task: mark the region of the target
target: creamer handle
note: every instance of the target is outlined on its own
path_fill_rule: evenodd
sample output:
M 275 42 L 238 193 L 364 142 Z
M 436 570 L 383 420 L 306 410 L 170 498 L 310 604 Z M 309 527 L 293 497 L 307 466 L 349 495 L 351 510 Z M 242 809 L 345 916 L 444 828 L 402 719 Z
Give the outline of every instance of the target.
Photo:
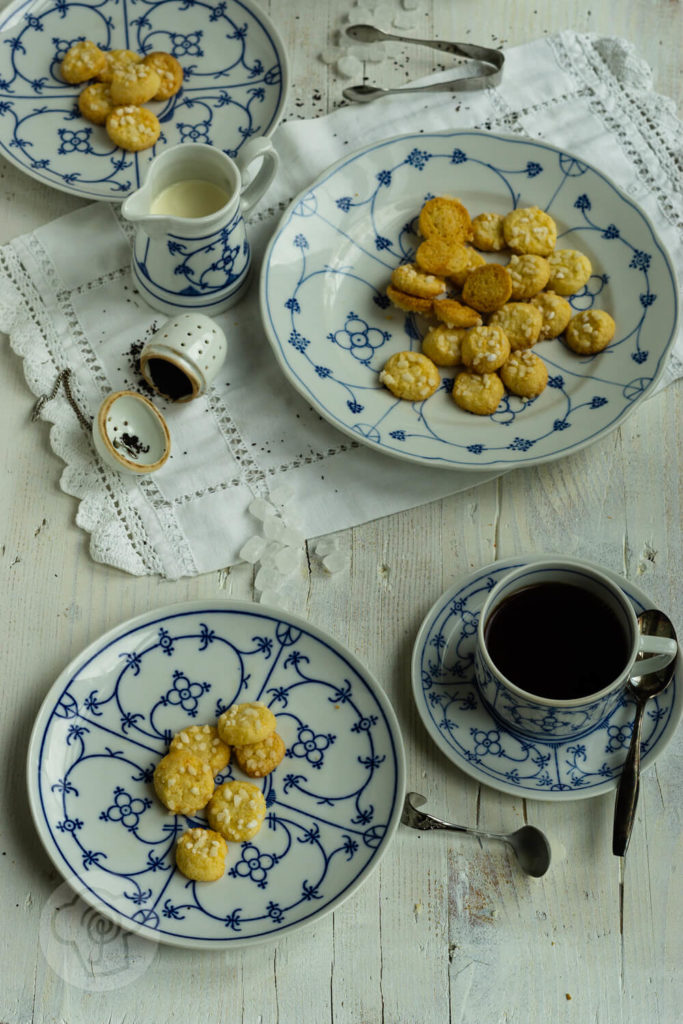
M 277 171 L 279 164 L 279 157 L 270 140 L 264 137 L 249 140 L 243 145 L 236 158 L 235 162 L 244 178 L 248 168 L 256 159 L 261 159 L 262 163 L 252 180 L 242 187 L 241 194 L 241 209 L 244 214 L 260 199 L 270 185 Z

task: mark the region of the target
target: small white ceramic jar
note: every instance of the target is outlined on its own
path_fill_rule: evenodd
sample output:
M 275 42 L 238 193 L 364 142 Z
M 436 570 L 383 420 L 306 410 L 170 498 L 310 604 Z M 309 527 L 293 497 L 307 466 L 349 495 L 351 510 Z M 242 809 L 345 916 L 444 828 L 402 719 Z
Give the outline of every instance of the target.
M 179 314 L 167 320 L 145 345 L 140 356 L 140 370 L 147 383 L 162 396 L 177 402 L 187 402 L 205 393 L 223 364 L 227 353 L 227 341 L 224 333 L 215 321 L 203 314 L 191 312 Z
M 167 460 L 170 453 L 170 435 L 164 418 L 149 399 L 133 391 L 121 391 L 110 394 L 102 403 L 94 420 L 92 431 L 95 448 L 105 464 L 118 471 L 141 475 L 157 471 Z

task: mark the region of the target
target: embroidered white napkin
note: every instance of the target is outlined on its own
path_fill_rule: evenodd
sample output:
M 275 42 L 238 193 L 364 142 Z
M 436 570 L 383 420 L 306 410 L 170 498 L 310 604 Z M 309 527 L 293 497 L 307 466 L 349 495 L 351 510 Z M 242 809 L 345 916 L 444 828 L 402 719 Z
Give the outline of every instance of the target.
M 154 397 L 170 425 L 173 456 L 158 473 L 138 479 L 121 476 L 103 466 L 62 392 L 43 408 L 42 416 L 53 424 L 50 436 L 53 449 L 66 463 L 60 486 L 79 499 L 77 523 L 91 534 L 91 554 L 95 559 L 133 573 L 179 578 L 234 564 L 242 545 L 258 526 L 247 510 L 251 501 L 284 483 L 294 491 L 289 507 L 296 508 L 304 535 L 314 537 L 427 502 L 480 483 L 491 476 L 409 465 L 356 444 L 319 417 L 285 380 L 273 357 L 261 324 L 256 280 L 246 300 L 219 319 L 228 334 L 231 354 L 208 396 L 178 407 Z M 502 86 L 473 94 L 413 93 L 341 109 L 321 119 L 284 123 L 273 138 L 282 161 L 279 176 L 249 221 L 256 269 L 282 209 L 327 166 L 366 143 L 411 131 L 470 127 L 538 138 L 569 149 L 599 167 L 641 205 L 658 230 L 680 274 L 683 270 L 681 181 L 669 153 L 682 135 L 672 102 L 651 92 L 651 74 L 630 45 L 619 40 L 565 33 L 508 50 Z M 129 277 L 130 242 L 113 207 L 94 203 L 14 241 L 0 250 L 0 326 L 24 360 L 27 383 L 36 396 L 49 392 L 60 369 L 71 367 L 76 401 L 92 417 L 107 392 L 142 386 L 135 364 L 143 343 L 165 318 L 147 307 L 134 292 Z M 683 336 L 679 337 L 661 386 L 683 375 Z

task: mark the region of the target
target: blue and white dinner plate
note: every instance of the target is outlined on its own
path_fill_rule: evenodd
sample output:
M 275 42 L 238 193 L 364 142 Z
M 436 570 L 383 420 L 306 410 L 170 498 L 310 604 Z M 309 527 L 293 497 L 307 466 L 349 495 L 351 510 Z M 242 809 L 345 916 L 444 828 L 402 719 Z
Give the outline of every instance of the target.
M 578 450 L 612 430 L 655 387 L 676 334 L 677 290 L 671 262 L 643 211 L 596 168 L 549 144 L 473 131 L 410 134 L 374 144 L 336 163 L 290 205 L 275 232 L 265 258 L 261 281 L 261 311 L 273 350 L 291 384 L 328 420 L 348 435 L 386 454 L 431 466 L 491 471 L 544 462 Z M 507 396 L 493 416 L 479 417 L 457 409 L 451 398 L 454 370 L 442 369 L 442 385 L 429 400 L 414 403 L 398 400 L 378 383 L 378 373 L 392 352 L 418 348 L 426 325 L 392 307 L 384 294 L 393 268 L 413 255 L 417 242 L 412 226 L 426 198 L 439 194 L 458 195 L 473 215 L 486 211 L 502 212 L 533 204 L 549 211 L 558 224 L 558 248 L 577 248 L 590 257 L 594 275 L 571 301 L 576 312 L 594 307 L 610 311 L 618 325 L 613 343 L 594 357 L 579 357 L 557 339 L 536 346 L 549 370 L 549 387 L 531 403 Z
M 592 797 L 606 793 L 616 788 L 629 745 L 635 708 L 634 702 L 624 697 L 620 705 L 592 731 L 574 739 L 555 743 L 540 743 L 507 729 L 483 704 L 474 681 L 473 661 L 479 615 L 487 594 L 505 573 L 526 563 L 526 558 L 510 558 L 485 567 L 460 580 L 438 599 L 423 621 L 414 644 L 412 663 L 412 687 L 417 710 L 431 739 L 453 764 L 478 781 L 506 793 L 532 799 L 562 801 Z M 646 768 L 659 756 L 672 738 L 683 712 L 680 681 L 683 671 L 683 661 L 679 653 L 675 677 L 665 692 L 648 703 L 642 729 L 642 768 Z M 625 591 L 638 614 L 654 604 L 640 588 L 603 567 L 602 570 Z
M 42 706 L 33 729 L 28 756 L 28 787 L 32 816 L 50 858 L 78 894 L 105 916 L 147 938 L 179 946 L 232 948 L 279 937 L 314 921 L 335 908 L 365 881 L 385 852 L 400 818 L 405 785 L 404 752 L 395 713 L 380 687 L 350 653 L 313 626 L 290 615 L 252 604 L 227 601 L 176 605 L 145 614 L 119 626 L 88 647 L 56 680 Z M 151 777 L 173 734 L 189 724 L 213 723 L 229 703 L 260 699 L 272 708 L 288 751 L 282 763 L 261 784 L 268 812 L 259 834 L 244 844 L 230 844 L 225 877 L 213 883 L 191 883 L 174 868 L 174 846 L 177 835 L 189 827 L 206 824 L 202 814 L 186 817 L 167 813 L 155 797 Z M 232 763 L 218 779 L 244 777 Z
M 140 186 L 150 159 L 165 147 L 184 142 L 201 142 L 215 145 L 234 157 L 247 138 L 271 134 L 280 119 L 287 92 L 288 72 L 283 42 L 268 18 L 249 0 L 76 0 L 18 0 L 0 14 L 0 153 L 23 171 L 52 187 L 91 199 L 119 201 Z M 160 118 L 162 133 L 155 147 L 134 154 L 113 146 L 103 126 L 92 125 L 79 114 L 76 101 L 83 86 L 64 84 L 58 71 L 61 60 L 72 43 L 87 37 L 105 49 L 127 48 L 143 54 L 156 49 L 174 54 L 185 71 L 181 92 L 166 101 L 146 104 Z

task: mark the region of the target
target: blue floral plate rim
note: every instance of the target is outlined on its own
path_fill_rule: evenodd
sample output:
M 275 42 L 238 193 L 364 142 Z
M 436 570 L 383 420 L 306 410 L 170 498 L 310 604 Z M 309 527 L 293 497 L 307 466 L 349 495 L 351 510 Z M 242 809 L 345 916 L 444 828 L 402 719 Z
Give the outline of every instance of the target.
M 615 429 L 659 381 L 676 337 L 678 310 L 676 275 L 669 255 L 646 212 L 599 168 L 558 146 L 521 135 L 506 135 L 474 129 L 447 129 L 393 136 L 361 148 L 332 164 L 292 201 L 273 232 L 263 261 L 260 283 L 261 315 L 274 355 L 289 382 L 334 426 L 359 442 L 398 459 L 439 468 L 497 471 L 551 461 L 582 449 Z M 442 386 L 425 402 L 411 403 L 395 399 L 377 383 L 378 372 L 391 352 L 419 346 L 422 329 L 415 317 L 388 310 L 405 321 L 402 333 L 387 321 L 385 288 L 395 264 L 411 258 L 415 247 L 411 224 L 422 200 L 438 191 L 457 194 L 469 205 L 467 186 L 455 183 L 438 188 L 438 160 L 449 159 L 460 174 L 495 176 L 495 188 L 484 188 L 492 209 L 534 203 L 556 215 L 567 248 L 574 232 L 587 232 L 600 253 L 616 242 L 627 267 L 594 259 L 594 276 L 572 301 L 575 311 L 595 305 L 612 310 L 609 297 L 616 281 L 630 285 L 619 289 L 618 331 L 610 347 L 598 356 L 577 359 L 560 341 L 541 342 L 550 377 L 545 393 L 528 403 L 507 395 L 492 418 L 453 411 L 451 396 L 453 370 L 442 368 Z M 316 295 L 307 312 L 303 289 L 315 280 Z M 592 182 L 593 202 L 576 183 L 584 175 Z M 619 209 L 628 238 L 610 218 Z M 343 367 L 338 347 L 354 355 Z M 396 185 L 407 172 L 419 183 Z M 496 161 L 487 159 L 492 145 L 499 149 Z M 392 220 L 388 209 L 392 201 L 399 211 Z M 545 173 L 549 177 L 541 195 L 538 190 Z M 575 192 L 562 194 L 568 180 Z M 644 344 L 645 321 L 652 327 Z M 394 188 L 397 199 L 386 198 Z
M 271 135 L 282 117 L 289 87 L 289 69 L 284 41 L 267 13 L 251 0 L 223 0 L 216 4 L 202 0 L 54 0 L 15 0 L 0 15 L 0 153 L 19 170 L 54 189 L 93 200 L 119 202 L 142 184 L 149 163 L 165 146 L 195 140 L 219 146 L 233 158 L 248 138 Z M 93 125 L 79 115 L 76 102 L 83 86 L 64 83 L 57 72 L 60 59 L 74 41 L 88 37 L 107 49 L 126 48 L 142 52 L 166 50 L 178 58 L 185 74 L 182 88 L 171 100 L 148 103 L 161 122 L 161 137 L 154 147 L 137 152 L 125 152 L 110 144 L 103 126 Z M 41 130 L 36 130 L 35 118 L 41 117 Z M 176 12 L 162 11 L 172 5 Z
M 230 599 L 216 600 L 207 599 L 182 602 L 157 608 L 129 619 L 114 627 L 86 646 L 59 675 L 43 700 L 32 729 L 26 763 L 29 804 L 32 817 L 43 846 L 55 867 L 78 895 L 98 912 L 124 929 L 160 943 L 188 948 L 220 949 L 239 948 L 274 940 L 317 921 L 337 908 L 363 884 L 381 860 L 390 844 L 400 820 L 405 788 L 405 754 L 398 719 L 389 699 L 380 685 L 354 654 L 320 628 L 289 612 L 250 602 Z M 315 885 L 304 882 L 305 897 L 310 903 L 310 914 L 305 903 L 300 918 L 288 923 L 282 916 L 272 912 L 272 906 L 278 907 L 278 899 L 270 900 L 268 912 L 257 919 L 265 922 L 257 934 L 241 934 L 240 908 L 217 923 L 207 920 L 206 933 L 188 934 L 176 928 L 175 920 L 180 915 L 169 913 L 167 922 L 156 922 L 162 914 L 152 914 L 143 906 L 134 913 L 134 908 L 144 903 L 144 899 L 134 899 L 130 914 L 123 913 L 117 903 L 121 895 L 100 882 L 91 885 L 87 871 L 102 867 L 99 857 L 108 858 L 110 853 L 116 854 L 117 841 L 113 841 L 111 849 L 97 854 L 87 850 L 81 867 L 73 867 L 73 853 L 65 852 L 66 845 L 84 824 L 65 814 L 66 821 L 60 824 L 45 808 L 50 799 L 48 791 L 66 795 L 70 788 L 77 792 L 67 779 L 74 765 L 78 766 L 82 755 L 76 757 L 74 763 L 65 772 L 64 765 L 68 759 L 67 747 L 72 743 L 76 746 L 83 743 L 83 734 L 88 733 L 98 712 L 97 681 L 106 675 L 107 665 L 103 665 L 97 675 L 97 658 L 103 656 L 114 659 L 117 645 L 138 635 L 141 643 L 149 638 L 151 627 L 158 631 L 158 642 L 141 652 L 115 656 L 124 659 L 123 667 L 112 692 L 116 698 L 115 707 L 123 709 L 119 696 L 120 679 L 130 670 L 134 676 L 146 657 L 153 655 L 162 661 L 182 641 L 199 640 L 204 651 L 219 639 L 227 648 L 233 642 L 237 650 L 244 641 L 249 628 L 260 623 L 264 634 L 250 639 L 263 641 L 261 649 L 258 645 L 247 654 L 269 658 L 274 651 L 275 663 L 284 649 L 290 648 L 294 673 L 299 672 L 299 664 L 317 660 L 318 667 L 324 667 L 327 658 L 330 681 L 336 671 L 342 673 L 346 687 L 335 687 L 332 682 L 326 683 L 324 675 L 306 682 L 330 687 L 336 700 L 335 709 L 348 707 L 359 716 L 351 731 L 361 738 L 357 743 L 369 742 L 374 758 L 358 759 L 370 780 L 384 772 L 380 793 L 384 806 L 370 807 L 369 817 L 358 816 L 358 824 L 347 828 L 348 833 L 361 837 L 364 821 L 376 821 L 375 825 L 367 828 L 364 840 L 355 844 L 359 849 L 359 859 L 365 859 L 355 874 L 355 867 L 335 884 L 333 871 L 332 891 L 321 905 L 315 903 L 319 897 Z M 314 792 L 307 793 L 304 786 L 297 790 L 296 780 L 303 776 L 294 776 L 293 789 L 287 790 L 288 778 L 277 778 L 278 769 L 264 780 L 251 780 L 263 785 L 268 808 L 285 808 L 284 815 L 290 810 L 305 818 L 314 804 Z M 115 803 L 97 818 L 119 826 L 126 825 L 127 831 L 134 833 L 147 809 L 144 805 L 155 806 L 154 796 L 142 799 L 140 790 L 133 799 L 126 794 L 125 808 Z M 229 874 L 241 880 L 245 876 L 265 891 L 264 878 L 251 877 L 251 868 L 245 869 L 245 864 L 254 863 L 253 852 L 249 863 L 245 858 L 251 843 L 229 845 L 233 851 L 245 851 L 237 861 L 229 856 L 227 869 L 223 881 L 207 884 L 210 891 L 226 882 Z M 329 826 L 331 832 L 344 834 L 346 819 L 334 820 L 335 815 L 312 811 L 310 831 L 313 839 L 305 835 L 303 850 L 310 844 L 323 844 L 317 835 L 317 823 Z M 126 714 L 126 721 L 118 731 L 109 729 L 106 716 L 101 729 L 113 745 L 128 743 L 127 730 L 136 727 L 135 718 L 144 719 L 143 714 Z M 187 711 L 190 703 L 198 701 L 202 685 L 209 691 L 208 684 L 190 683 L 183 672 L 182 676 L 186 703 L 180 725 L 188 723 Z M 79 676 L 87 670 L 91 671 L 94 665 L 95 674 L 82 677 L 82 686 L 91 689 L 90 698 L 83 701 L 83 709 L 92 712 L 87 716 L 73 711 L 74 695 L 69 689 L 73 686 L 80 699 Z M 204 824 L 201 813 L 178 823 L 176 816 L 166 815 L 158 805 L 156 809 L 164 817 L 173 817 L 176 825 L 163 827 L 173 838 L 186 827 Z M 197 616 L 226 622 L 224 627 L 234 629 L 229 641 L 205 624 L 202 630 Z M 63 719 L 80 723 L 71 727 L 65 743 L 48 734 L 54 723 L 60 724 Z M 104 768 L 114 765 L 117 773 L 122 762 L 115 759 L 124 753 L 105 747 L 106 755 L 100 750 L 95 750 L 95 756 L 104 758 Z M 195 893 L 197 883 L 188 883 L 174 869 L 170 861 L 164 869 L 171 872 L 169 882 L 176 876 L 179 885 Z M 64 776 L 53 782 L 54 773 L 42 767 L 49 757 L 51 764 L 58 762 Z M 182 904 L 182 910 L 204 911 L 200 893 L 194 903 Z M 349 862 L 354 854 L 353 845 L 346 835 L 348 843 L 340 848 Z M 287 698 L 282 693 L 274 699 L 276 717 L 281 711 L 278 700 L 287 708 Z M 345 739 L 340 749 L 344 756 L 353 752 L 353 740 Z M 318 803 L 331 807 L 337 798 L 329 791 Z M 154 704 L 149 720 L 162 703 L 167 710 L 171 704 L 181 705 L 179 699 Z M 137 885 L 137 895 L 144 892 L 135 880 L 136 871 L 129 877 L 124 870 L 120 877 Z M 151 683 L 143 675 L 143 684 L 136 683 L 137 693 L 145 693 Z M 191 624 L 190 632 L 173 635 L 174 624 L 179 629 L 187 623 Z M 225 777 L 241 776 L 231 763 L 225 771 Z M 319 750 L 314 750 L 320 763 L 312 765 L 326 771 Z M 159 751 L 159 757 L 165 750 L 165 743 L 177 727 L 173 725 Z M 275 789 L 278 785 L 287 796 L 284 800 L 275 796 Z M 322 849 L 325 866 L 322 878 L 327 878 L 328 858 Z M 252 843 L 257 844 L 261 835 L 266 833 L 266 822 Z M 151 792 L 151 773 L 143 780 Z M 371 740 L 375 728 L 379 742 L 376 747 Z M 272 629 L 273 645 L 268 642 L 267 629 Z M 100 709 L 106 705 L 111 696 L 98 702 Z M 329 858 L 330 863 L 340 851 L 335 848 Z M 91 825 L 96 816 L 91 812 L 91 821 L 86 820 L 86 826 Z M 149 746 L 148 733 L 142 746 Z M 272 665 L 266 674 L 267 679 L 273 671 Z M 368 708 L 375 711 L 375 716 L 366 712 Z M 179 696 L 169 689 L 168 696 Z M 353 803 L 360 808 L 360 797 Z M 297 812 L 296 803 L 300 795 L 300 805 Z M 83 759 L 83 763 L 91 757 L 91 752 Z M 272 858 L 274 867 L 278 860 L 277 856 Z M 361 715 L 360 707 L 365 707 L 365 714 Z M 193 694 L 189 689 L 194 686 L 197 692 Z M 155 868 L 161 868 L 161 857 Z M 215 914 L 206 914 L 207 918 L 214 918 Z M 245 680 L 250 680 L 252 675 L 246 674 Z M 256 699 L 253 695 L 241 699 Z M 377 794 L 377 788 L 368 792 Z M 167 859 L 172 847 L 168 846 Z M 360 793 L 368 783 L 363 783 Z M 294 689 L 300 683 L 296 679 Z M 125 851 L 129 856 L 130 846 Z M 299 743 L 305 753 L 304 744 Z M 342 798 L 348 802 L 348 795 Z
M 632 731 L 634 703 L 626 701 L 585 737 L 553 743 L 541 743 L 512 732 L 492 714 L 479 698 L 470 661 L 479 613 L 486 594 L 503 574 L 534 559 L 558 556 L 536 554 L 508 557 L 463 575 L 437 599 L 425 616 L 416 634 L 411 661 L 412 692 L 418 714 L 431 740 L 454 766 L 481 783 L 506 794 L 535 800 L 566 801 L 591 798 L 611 792 L 616 788 Z M 675 677 L 661 698 L 655 698 L 644 727 L 641 766 L 646 770 L 672 740 L 683 713 L 683 698 L 680 681 L 683 676 L 683 655 L 679 652 Z M 622 587 L 638 612 L 655 605 L 642 588 L 602 565 L 599 570 Z M 456 672 L 444 671 L 441 683 L 439 661 L 447 656 L 449 646 L 459 646 L 462 664 L 455 663 Z M 424 665 L 432 646 L 435 659 Z M 459 733 L 466 724 L 468 728 L 466 737 Z

